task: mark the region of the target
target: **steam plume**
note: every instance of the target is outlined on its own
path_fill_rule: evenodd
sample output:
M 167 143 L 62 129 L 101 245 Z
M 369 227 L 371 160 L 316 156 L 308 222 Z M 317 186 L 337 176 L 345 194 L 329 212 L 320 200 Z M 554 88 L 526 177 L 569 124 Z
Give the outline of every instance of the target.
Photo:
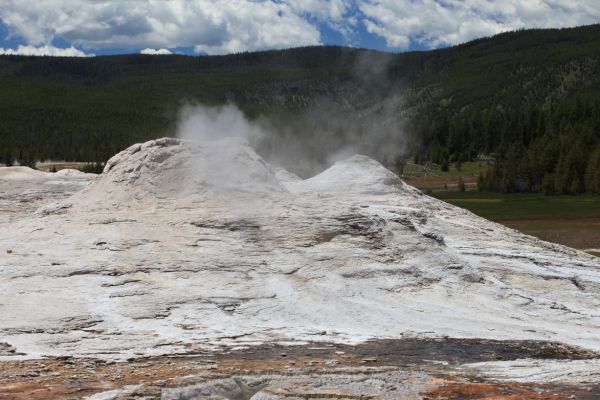
M 405 133 L 403 98 L 400 91 L 386 86 L 386 72 L 389 56 L 377 59 L 361 58 L 354 62 L 356 73 L 363 81 L 355 86 L 341 88 L 338 98 L 332 99 L 323 97 L 317 100 L 309 107 L 292 118 L 275 114 L 250 120 L 237 106 L 231 104 L 223 106 L 186 105 L 181 109 L 178 124 L 178 137 L 198 141 L 212 140 L 223 137 L 235 137 L 242 138 L 271 164 L 280 166 L 303 177 L 314 175 L 339 160 L 355 154 L 364 154 L 385 164 L 393 162 L 407 153 L 407 137 Z M 382 101 L 381 92 L 386 94 Z

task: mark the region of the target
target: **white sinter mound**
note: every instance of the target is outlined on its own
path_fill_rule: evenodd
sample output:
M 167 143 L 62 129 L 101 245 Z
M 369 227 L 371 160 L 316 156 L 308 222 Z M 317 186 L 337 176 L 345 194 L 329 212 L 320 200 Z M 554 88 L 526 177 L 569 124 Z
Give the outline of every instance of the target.
M 112 208 L 138 208 L 141 202 L 146 205 L 160 202 L 170 204 L 184 201 L 202 203 L 208 201 L 222 201 L 236 198 L 259 197 L 285 193 L 287 189 L 277 180 L 274 170 L 246 144 L 234 137 L 206 143 L 195 143 L 168 138 L 164 138 L 140 144 L 134 145 L 110 159 L 105 167 L 102 178 L 73 198 L 72 203 L 78 207 L 89 207 L 93 205 L 103 205 Z
M 347 159 L 337 162 L 331 167 L 320 174 L 305 181 L 296 181 L 291 187 L 300 192 L 342 193 L 344 195 L 355 194 L 353 195 L 368 194 L 389 194 L 398 192 L 398 190 L 418 192 L 417 190 L 405 184 L 397 175 L 386 169 L 378 162 L 368 157 L 360 155 L 355 155 Z
M 123 358 L 136 355 L 182 352 L 210 346 L 276 341 L 324 340 L 353 342 L 378 337 L 414 336 L 552 340 L 600 350 L 600 266 L 597 259 L 572 249 L 539 241 L 424 195 L 410 187 L 373 160 L 363 156 L 350 157 L 311 179 L 303 181 L 284 171 L 275 171 L 248 147 L 233 139 L 199 144 L 168 138 L 133 146 L 111 159 L 102 175 L 63 204 L 34 215 L 22 215 L 0 230 L 0 343 L 11 350 L 5 358 L 21 352 L 28 358 L 45 354 Z

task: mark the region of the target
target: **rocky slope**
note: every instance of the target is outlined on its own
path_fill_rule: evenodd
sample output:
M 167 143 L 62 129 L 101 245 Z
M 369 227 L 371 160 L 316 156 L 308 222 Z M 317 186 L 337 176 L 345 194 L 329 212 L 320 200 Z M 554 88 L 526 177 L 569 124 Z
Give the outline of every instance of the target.
M 359 343 L 368 339 L 403 338 L 448 338 L 548 341 L 600 351 L 600 263 L 590 255 L 526 236 L 420 193 L 371 159 L 359 155 L 339 162 L 311 179 L 301 180 L 284 171 L 274 169 L 242 142 L 230 139 L 200 144 L 171 139 L 161 139 L 133 146 L 112 158 L 99 178 L 63 173 L 58 185 L 53 175 L 1 173 L 3 199 L 12 208 L 11 218 L 2 218 L 0 272 L 0 352 L 4 361 L 52 356 L 78 356 L 105 360 L 156 355 L 169 355 L 268 343 Z M 21 202 L 34 189 L 44 200 L 35 214 Z M 57 187 L 80 188 L 89 180 L 90 184 L 67 199 L 53 199 Z M 489 370 L 507 375 L 505 364 Z M 591 363 L 592 375 L 599 364 Z

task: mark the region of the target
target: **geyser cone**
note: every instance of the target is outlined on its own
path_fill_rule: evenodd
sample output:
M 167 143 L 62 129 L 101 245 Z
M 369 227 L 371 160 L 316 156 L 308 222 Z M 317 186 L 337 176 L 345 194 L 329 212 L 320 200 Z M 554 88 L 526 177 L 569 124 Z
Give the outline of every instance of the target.
M 107 163 L 102 175 L 74 199 L 73 204 L 79 206 L 88 206 L 99 203 L 116 207 L 126 207 L 136 203 L 174 202 L 187 201 L 191 202 L 234 201 L 238 199 L 261 198 L 284 194 L 286 190 L 276 177 L 273 169 L 242 140 L 235 138 L 225 138 L 217 140 L 198 142 L 169 138 L 164 138 L 134 145 L 114 156 Z

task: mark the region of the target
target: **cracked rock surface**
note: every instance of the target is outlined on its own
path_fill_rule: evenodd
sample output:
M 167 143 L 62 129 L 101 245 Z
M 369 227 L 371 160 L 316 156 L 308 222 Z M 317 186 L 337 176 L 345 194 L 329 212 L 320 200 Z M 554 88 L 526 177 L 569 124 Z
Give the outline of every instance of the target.
M 0 174 L 0 357 L 5 360 L 51 356 L 72 356 L 122 360 L 130 357 L 168 354 L 269 342 L 321 341 L 354 344 L 371 338 L 436 337 L 537 340 L 560 342 L 596 351 L 600 350 L 600 265 L 597 258 L 569 248 L 540 241 L 422 194 L 373 160 L 359 155 L 339 162 L 317 176 L 304 180 L 272 167 L 246 145 L 232 139 L 200 144 L 171 139 L 161 139 L 133 146 L 113 157 L 99 177 L 79 173 L 45 174 L 21 168 L 4 168 Z

